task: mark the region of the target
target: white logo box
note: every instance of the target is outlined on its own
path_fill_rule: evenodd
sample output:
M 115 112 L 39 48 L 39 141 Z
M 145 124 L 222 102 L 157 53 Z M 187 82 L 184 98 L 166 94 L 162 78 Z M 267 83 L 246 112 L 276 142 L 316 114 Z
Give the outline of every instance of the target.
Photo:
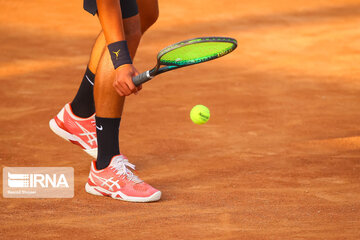
M 71 167 L 5 167 L 3 170 L 3 197 L 6 198 L 72 198 L 74 195 L 74 169 Z

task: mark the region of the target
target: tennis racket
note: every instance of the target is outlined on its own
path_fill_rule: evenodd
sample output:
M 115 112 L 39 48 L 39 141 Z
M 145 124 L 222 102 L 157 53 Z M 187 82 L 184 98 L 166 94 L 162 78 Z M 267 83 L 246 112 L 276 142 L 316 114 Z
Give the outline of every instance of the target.
M 231 52 L 236 49 L 237 45 L 237 41 L 233 38 L 221 37 L 204 37 L 200 38 L 195 38 L 179 42 L 169 46 L 163 49 L 158 53 L 157 58 L 157 63 L 155 67 L 151 69 L 136 76 L 132 79 L 135 86 L 138 86 L 150 80 L 157 75 L 173 70 L 184 67 L 209 61 L 223 56 Z

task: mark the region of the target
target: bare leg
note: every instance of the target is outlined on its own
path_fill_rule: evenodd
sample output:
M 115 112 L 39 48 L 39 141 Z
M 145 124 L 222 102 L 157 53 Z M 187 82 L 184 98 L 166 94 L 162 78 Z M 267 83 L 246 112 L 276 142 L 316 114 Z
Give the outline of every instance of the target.
M 147 29 L 148 30 L 157 20 L 159 16 L 158 0 L 137 0 L 140 18 L 141 24 L 141 31 L 143 35 Z
M 105 40 L 104 35 L 100 33 L 92 52 L 89 64 L 90 69 L 97 69 L 96 74 L 96 78 L 94 91 L 96 110 L 97 116 L 113 118 L 117 117 L 121 117 L 125 98 L 119 96 L 113 87 L 114 72 L 110 57 L 110 55 L 106 49 L 104 52 L 105 46 Z M 131 57 L 134 58 L 140 41 L 141 36 L 150 26 L 154 24 L 158 17 L 159 13 L 157 0 L 138 0 L 139 15 L 130 18 L 124 19 L 124 29 Z M 98 60 L 101 52 L 102 54 L 99 65 L 97 67 L 97 58 Z M 101 48 L 101 44 L 103 44 Z
M 92 49 L 88 66 L 91 71 L 91 72 L 96 73 L 97 68 L 101 57 L 105 48 L 106 43 L 104 35 L 102 31 L 101 31 L 98 36 Z
M 69 111 L 64 108 L 72 117 L 72 114 L 79 118 L 83 118 L 81 125 L 86 126 L 89 132 L 94 132 L 94 125 L 90 122 L 94 121 L 90 117 L 95 113 L 94 98 L 94 90 L 97 97 L 97 115 L 99 116 L 116 118 L 121 116 L 125 97 L 120 97 L 114 90 L 112 83 L 114 71 L 106 46 L 106 42 L 103 32 L 100 32 L 94 44 L 86 71 L 77 93 L 70 105 Z M 128 44 L 131 57 L 134 58 L 141 36 L 148 28 L 154 24 L 158 17 L 158 5 L 157 0 L 138 0 L 139 15 L 123 20 L 124 31 Z M 93 153 L 99 148 L 95 142 L 95 145 L 86 146 L 86 150 Z M 98 76 L 96 78 L 101 80 L 94 81 L 96 72 Z M 92 88 L 95 81 L 96 89 Z M 52 129 L 55 128 L 56 123 L 54 123 Z M 77 134 L 74 132 L 69 132 L 69 134 Z M 59 114 L 65 112 L 61 110 Z M 61 128 L 61 125 L 56 127 Z M 53 118 L 51 121 L 54 122 Z
M 159 16 L 158 0 L 137 0 L 140 18 L 141 30 L 142 35 L 156 22 Z M 94 73 L 96 72 L 99 62 L 105 48 L 106 44 L 105 38 L 103 32 L 101 31 L 98 36 L 93 47 L 88 65 L 90 70 Z M 138 27 L 129 25 L 137 25 L 138 23 L 134 21 L 130 21 L 126 27 L 125 25 L 125 34 L 131 35 L 130 30 Z M 134 47 L 129 46 L 130 53 L 133 53 L 132 57 L 134 58 L 136 50 L 138 46 L 132 46 Z
M 95 109 L 93 93 L 93 88 L 97 66 L 104 49 L 105 44 L 105 40 L 104 36 L 101 32 L 97 38 L 93 47 L 88 65 L 84 75 L 77 93 L 74 98 L 70 104 L 73 113 L 77 116 L 82 118 L 86 118 L 90 117 L 95 113 Z
M 100 60 L 99 64 L 97 68 L 95 84 L 94 91 L 94 95 L 96 111 L 96 115 L 100 117 L 111 118 L 117 118 L 121 117 L 124 102 L 125 98 L 118 95 L 113 86 L 114 76 L 115 72 L 111 60 L 110 55 L 107 49 L 105 49 Z M 140 21 L 139 14 L 135 16 L 130 18 L 124 19 L 124 27 L 126 38 L 128 45 L 131 57 L 134 58 L 141 37 L 140 26 Z
M 95 117 L 97 126 L 98 154 L 96 165 L 97 169 L 104 169 L 109 165 L 113 156 L 119 155 L 119 126 L 123 110 L 125 98 L 122 91 L 119 92 L 118 86 L 116 85 L 119 71 L 114 71 L 109 51 L 105 45 L 97 69 L 94 90 L 94 96 L 96 112 L 96 117 Z M 141 26 L 141 22 L 139 14 L 129 18 L 123 19 L 124 35 L 128 45 L 130 55 L 132 59 L 134 58 L 142 35 Z M 147 24 L 147 28 L 153 25 L 152 24 Z M 97 56 L 95 52 L 94 58 Z M 101 36 L 99 40 L 101 42 Z M 128 67 L 126 64 L 124 67 Z

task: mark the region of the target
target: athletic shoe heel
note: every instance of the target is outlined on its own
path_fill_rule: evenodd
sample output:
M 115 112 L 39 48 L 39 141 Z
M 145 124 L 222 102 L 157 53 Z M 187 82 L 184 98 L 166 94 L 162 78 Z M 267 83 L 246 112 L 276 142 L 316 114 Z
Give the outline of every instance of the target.
M 90 186 L 87 182 L 85 186 L 85 191 L 88 193 L 99 196 L 103 196 L 104 195 L 95 190 L 95 187 Z

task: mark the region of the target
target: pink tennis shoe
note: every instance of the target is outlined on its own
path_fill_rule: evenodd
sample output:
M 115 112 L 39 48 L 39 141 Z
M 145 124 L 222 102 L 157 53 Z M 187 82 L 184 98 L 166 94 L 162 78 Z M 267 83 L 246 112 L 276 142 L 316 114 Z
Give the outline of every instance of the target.
M 121 155 L 118 155 L 113 157 L 108 167 L 101 170 L 96 170 L 96 161 L 92 161 L 89 177 L 85 187 L 86 192 L 95 195 L 113 197 L 111 198 L 132 202 L 149 202 L 158 201 L 161 197 L 161 192 L 141 180 L 135 175 L 131 171 L 129 168 L 135 170 L 135 165 L 131 164 L 125 156 Z
M 94 116 L 87 118 L 82 118 L 78 117 L 73 114 L 71 109 L 70 104 L 66 104 L 61 110 L 54 118 L 50 120 L 49 124 L 51 129 L 54 133 L 68 141 L 79 146 L 87 153 L 91 156 L 95 158 L 97 157 L 97 144 L 96 129 L 95 120 Z

